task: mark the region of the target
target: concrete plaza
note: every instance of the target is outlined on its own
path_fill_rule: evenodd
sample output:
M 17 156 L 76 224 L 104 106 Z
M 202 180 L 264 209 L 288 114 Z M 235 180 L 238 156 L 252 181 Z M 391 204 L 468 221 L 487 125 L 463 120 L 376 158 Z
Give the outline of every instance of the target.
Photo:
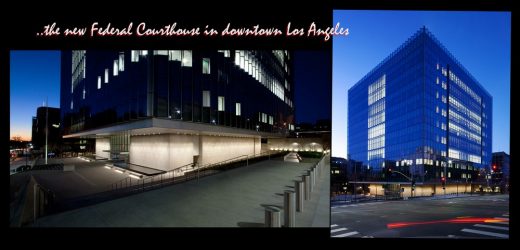
M 226 171 L 218 174 L 187 182 L 118 199 L 49 216 L 43 217 L 37 220 L 34 226 L 41 227 L 260 227 L 264 226 L 264 216 L 265 206 L 272 206 L 283 207 L 283 190 L 294 190 L 294 180 L 301 180 L 301 175 L 317 163 L 319 159 L 305 158 L 301 163 L 285 162 L 278 158 L 255 163 L 249 166 Z M 295 227 L 329 227 L 329 203 L 330 199 L 329 194 L 330 173 L 329 157 L 325 157 L 324 166 L 311 196 L 311 200 L 304 202 L 304 209 L 302 213 L 297 212 L 295 218 Z

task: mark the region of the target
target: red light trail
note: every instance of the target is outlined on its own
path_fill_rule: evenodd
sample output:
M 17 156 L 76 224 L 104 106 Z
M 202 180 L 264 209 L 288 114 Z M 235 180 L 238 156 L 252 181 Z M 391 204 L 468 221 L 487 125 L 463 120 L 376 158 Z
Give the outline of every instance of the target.
M 509 221 L 505 219 L 489 218 L 455 218 L 457 219 L 439 220 L 435 221 L 413 222 L 401 222 L 391 223 L 387 224 L 387 228 L 390 229 L 399 228 L 418 225 L 437 224 L 444 223 L 451 223 L 455 224 L 464 223 L 483 223 L 502 222 Z

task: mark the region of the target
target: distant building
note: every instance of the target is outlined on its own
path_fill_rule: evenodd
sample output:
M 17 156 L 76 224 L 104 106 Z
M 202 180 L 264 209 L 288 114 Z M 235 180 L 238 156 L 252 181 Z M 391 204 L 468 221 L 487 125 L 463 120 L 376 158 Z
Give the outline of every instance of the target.
M 59 147 L 60 143 L 60 125 L 61 127 L 60 108 L 44 107 L 37 108 L 36 116 L 32 120 L 32 140 L 33 150 L 45 150 L 46 140 L 47 136 L 48 151 L 50 152 L 54 151 Z M 46 127 L 48 129 L 48 133 L 46 136 Z
M 510 166 L 510 156 L 504 152 L 494 152 L 492 155 L 492 159 L 491 176 L 492 184 L 500 187 L 501 188 L 509 188 Z
M 312 152 L 319 153 L 313 155 L 318 155 L 323 152 L 327 154 L 330 150 L 331 141 L 330 120 L 317 120 L 317 123 L 310 123 L 306 122 L 295 124 L 295 130 L 291 132 L 289 137 L 285 138 L 271 138 L 267 140 L 267 145 L 270 150 L 279 151 L 308 152 Z M 325 124 L 329 124 L 329 126 L 323 125 Z
M 343 158 L 335 157 L 330 157 L 331 180 L 330 178 L 331 186 L 331 195 L 335 195 L 345 193 L 347 192 L 348 172 L 348 160 Z

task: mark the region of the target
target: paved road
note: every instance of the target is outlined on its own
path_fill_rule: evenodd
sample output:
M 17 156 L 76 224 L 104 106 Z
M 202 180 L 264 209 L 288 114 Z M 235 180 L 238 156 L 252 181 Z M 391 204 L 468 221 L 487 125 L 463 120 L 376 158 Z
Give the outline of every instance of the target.
M 505 239 L 509 238 L 509 195 L 491 195 L 479 196 L 475 195 L 469 197 L 445 199 L 429 199 L 401 201 L 389 201 L 351 204 L 331 207 L 331 237 L 362 237 L 377 238 L 381 237 L 388 238 L 400 237 L 421 238 L 494 238 Z

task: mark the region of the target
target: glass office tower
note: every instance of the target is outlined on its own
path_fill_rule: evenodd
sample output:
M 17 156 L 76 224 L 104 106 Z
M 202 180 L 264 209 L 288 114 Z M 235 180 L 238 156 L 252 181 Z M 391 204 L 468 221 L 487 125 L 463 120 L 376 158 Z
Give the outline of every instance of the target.
M 472 182 L 478 179 L 479 170 L 488 168 L 491 162 L 492 143 L 492 97 L 478 82 L 436 38 L 424 26 L 415 34 L 352 87 L 348 91 L 348 153 L 351 160 L 362 162 L 362 166 L 351 179 L 362 181 L 408 182 L 412 180 L 424 183 L 438 183 L 445 177 L 448 182 Z
M 80 50 L 62 52 L 61 87 L 61 113 L 65 138 L 96 138 L 96 156 L 111 158 L 129 154 L 128 162 L 149 167 L 167 170 L 193 162 L 204 164 L 221 161 L 240 155 L 253 155 L 261 153 L 261 138 L 283 138 L 294 129 L 293 82 L 291 52 L 284 50 L 256 51 L 236 50 L 142 50 L 105 51 Z

